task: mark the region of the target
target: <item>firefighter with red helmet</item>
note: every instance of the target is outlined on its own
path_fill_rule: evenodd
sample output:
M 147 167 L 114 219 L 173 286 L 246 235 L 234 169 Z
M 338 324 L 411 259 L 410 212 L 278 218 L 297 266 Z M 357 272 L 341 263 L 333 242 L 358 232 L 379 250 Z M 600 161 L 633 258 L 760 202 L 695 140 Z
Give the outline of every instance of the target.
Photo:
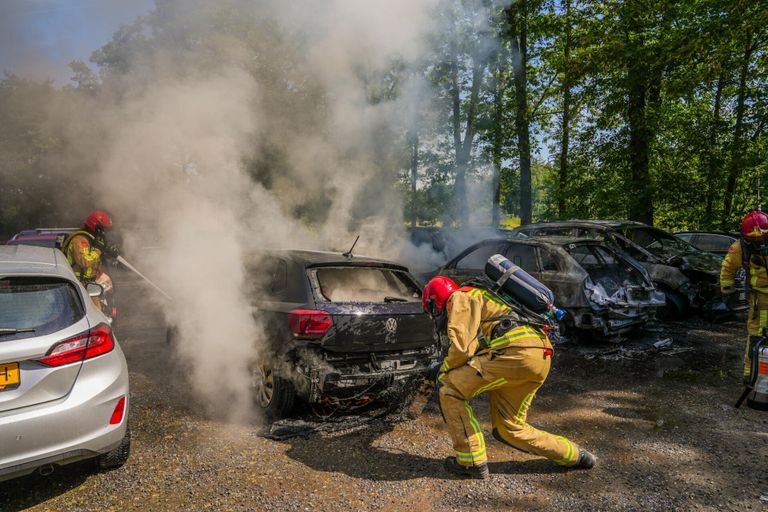
M 502 443 L 522 451 L 547 458 L 562 466 L 592 468 L 595 463 L 595 457 L 569 440 L 535 428 L 527 423 L 527 413 L 536 392 L 544 382 L 549 372 L 553 348 L 546 334 L 539 328 L 523 324 L 495 337 L 493 333 L 500 319 L 511 314 L 511 308 L 485 289 L 469 286 L 458 287 L 450 278 L 439 276 L 429 281 L 423 291 L 422 300 L 424 309 L 433 319 L 439 331 L 446 333 L 451 343 L 437 378 L 441 409 L 452 439 L 455 456 L 445 459 L 445 469 L 457 475 L 481 479 L 489 478 L 485 440 L 479 423 L 473 414 L 469 400 L 486 391 L 489 395 L 493 437 Z
M 116 257 L 118 253 L 116 246 L 107 244 L 106 231 L 112 228 L 112 219 L 105 211 L 95 210 L 90 213 L 85 220 L 83 228 L 71 233 L 63 242 L 61 248 L 78 279 L 84 284 L 92 282 L 99 284 L 104 288 L 104 292 L 110 292 L 113 288 L 112 281 L 109 275 L 104 270 L 104 256 Z M 94 303 L 101 308 L 99 299 L 94 297 Z
M 746 345 L 743 371 L 744 381 L 748 384 L 751 379 L 752 360 L 751 353 L 755 344 L 768 326 L 768 260 L 768 215 L 760 211 L 752 211 L 745 216 L 741 225 L 741 238 L 732 244 L 722 263 L 720 278 L 721 292 L 725 295 L 735 292 L 735 278 L 739 270 L 743 268 L 745 272 L 749 306 L 747 324 L 748 336 Z

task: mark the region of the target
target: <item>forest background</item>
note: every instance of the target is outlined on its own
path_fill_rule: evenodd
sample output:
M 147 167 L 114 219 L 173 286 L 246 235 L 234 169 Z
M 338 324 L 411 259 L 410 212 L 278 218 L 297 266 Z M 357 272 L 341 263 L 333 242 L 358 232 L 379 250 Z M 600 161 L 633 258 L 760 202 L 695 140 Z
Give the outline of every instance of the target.
M 431 34 L 425 51 L 417 62 L 393 59 L 385 72 L 368 73 L 362 68 L 358 77 L 370 106 L 418 94 L 409 112 L 389 124 L 379 160 L 388 184 L 401 190 L 403 225 L 491 225 L 573 218 L 629 218 L 672 230 L 715 229 L 735 230 L 740 216 L 759 205 L 759 186 L 767 184 L 768 124 L 768 2 L 735 0 L 516 0 L 441 0 L 434 3 L 434 15 L 444 29 Z M 282 51 L 290 37 L 263 19 L 241 16 L 236 0 L 209 3 L 205 17 L 215 30 L 199 32 L 199 17 L 178 16 L 183 1 L 157 0 L 154 10 L 120 29 L 86 61 L 71 61 L 72 78 L 68 84 L 34 80 L 6 70 L 0 84 L 0 240 L 23 228 L 72 224 L 99 202 L 99 187 L 87 177 L 98 173 L 98 158 L 80 154 L 72 159 L 73 131 L 63 120 L 88 103 L 124 101 L 130 92 L 115 86 L 133 73 L 139 57 L 163 48 L 215 48 L 221 33 L 251 56 L 248 73 L 298 98 L 284 108 L 302 108 L 303 115 L 322 116 L 329 99 L 312 81 L 295 79 L 300 51 L 285 51 L 275 60 L 275 47 Z M 269 188 L 274 177 L 286 163 L 279 147 L 254 139 L 253 152 L 243 162 L 253 180 Z M 311 224 L 324 208 L 322 198 L 302 202 L 291 214 Z M 196 70 L 216 66 L 216 51 L 196 51 Z M 195 164 L 180 151 L 176 160 L 182 176 L 194 176 Z M 427 85 L 416 92 L 407 86 L 414 76 Z

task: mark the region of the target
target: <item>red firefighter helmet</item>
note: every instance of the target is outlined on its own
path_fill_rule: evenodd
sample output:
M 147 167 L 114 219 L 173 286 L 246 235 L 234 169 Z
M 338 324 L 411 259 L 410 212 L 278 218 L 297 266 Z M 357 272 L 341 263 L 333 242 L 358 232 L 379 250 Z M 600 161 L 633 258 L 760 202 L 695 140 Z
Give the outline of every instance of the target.
M 768 215 L 767 215 L 761 211 L 752 211 L 745 216 L 741 225 L 741 233 L 745 240 L 758 243 L 762 243 L 768 240 Z
M 99 210 L 94 210 L 89 214 L 84 223 L 86 227 L 89 230 L 93 232 L 101 231 L 112 228 L 112 219 L 106 212 Z
M 436 276 L 429 281 L 423 289 L 422 298 L 423 310 L 433 316 L 438 316 L 442 314 L 445 303 L 453 292 L 458 289 L 458 285 L 451 279 L 443 276 Z

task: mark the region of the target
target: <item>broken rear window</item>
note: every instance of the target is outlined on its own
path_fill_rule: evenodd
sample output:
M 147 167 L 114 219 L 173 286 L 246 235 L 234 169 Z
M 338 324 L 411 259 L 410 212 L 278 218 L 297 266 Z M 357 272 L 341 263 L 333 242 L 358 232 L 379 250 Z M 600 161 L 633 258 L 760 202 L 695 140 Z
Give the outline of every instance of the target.
M 324 300 L 331 302 L 416 302 L 421 301 L 421 293 L 415 282 L 405 272 L 383 268 L 361 267 L 328 267 L 313 270 L 319 290 Z
M 615 255 L 609 250 L 603 247 L 595 245 L 582 245 L 570 244 L 565 248 L 579 265 L 585 270 L 593 281 L 602 285 L 608 294 L 612 295 L 622 287 L 629 285 L 645 285 L 645 279 L 640 271 Z

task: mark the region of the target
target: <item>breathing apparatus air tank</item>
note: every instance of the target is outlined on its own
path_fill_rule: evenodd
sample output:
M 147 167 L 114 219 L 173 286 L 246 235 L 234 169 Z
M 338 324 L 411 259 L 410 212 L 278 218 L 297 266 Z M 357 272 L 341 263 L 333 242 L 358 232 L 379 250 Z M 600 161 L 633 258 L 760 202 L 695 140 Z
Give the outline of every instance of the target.
M 762 337 L 755 346 L 751 355 L 752 359 L 751 385 L 747 397 L 747 406 L 753 409 L 762 410 L 768 410 L 768 344 L 766 338 Z
M 500 286 L 500 291 L 508 295 L 533 312 L 541 314 L 551 313 L 559 321 L 566 312 L 553 307 L 554 293 L 547 287 L 525 271 L 500 254 L 496 254 L 490 257 L 485 266 L 485 275 Z

